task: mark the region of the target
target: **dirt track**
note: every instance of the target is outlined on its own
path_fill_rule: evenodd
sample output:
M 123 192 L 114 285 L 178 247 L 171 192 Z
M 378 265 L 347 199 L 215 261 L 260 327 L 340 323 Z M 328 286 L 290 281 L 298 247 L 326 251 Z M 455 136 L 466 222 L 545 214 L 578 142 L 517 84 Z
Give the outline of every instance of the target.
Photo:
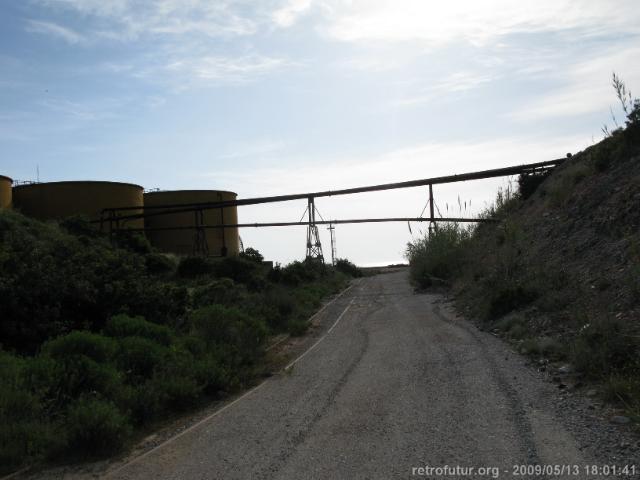
M 600 463 L 581 451 L 578 439 L 563 427 L 553 406 L 559 392 L 500 341 L 456 317 L 437 295 L 415 295 L 402 272 L 363 279 L 322 313 L 321 324 L 326 327 L 310 340 L 320 341 L 287 371 L 274 376 L 212 418 L 132 462 L 111 471 L 109 478 L 120 479 L 371 478 L 467 478 L 460 476 L 421 475 L 414 467 L 498 467 L 500 478 L 511 478 L 514 464 L 581 465 Z M 470 478 L 495 478 L 495 469 L 485 475 Z

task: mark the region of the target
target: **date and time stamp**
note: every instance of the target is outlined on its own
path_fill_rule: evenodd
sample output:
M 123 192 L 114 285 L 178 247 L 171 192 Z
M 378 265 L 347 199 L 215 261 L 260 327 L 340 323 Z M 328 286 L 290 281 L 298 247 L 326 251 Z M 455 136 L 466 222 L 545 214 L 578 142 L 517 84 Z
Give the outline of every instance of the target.
M 449 478 L 532 478 L 538 477 L 545 478 L 608 478 L 640 478 L 640 466 L 634 465 L 627 465 L 605 464 L 601 465 L 589 464 L 580 465 L 576 464 L 520 464 L 513 465 L 509 468 L 502 468 L 494 466 L 485 466 L 475 467 L 471 466 L 449 465 L 436 466 L 426 465 L 411 468 L 412 476 L 432 479 Z

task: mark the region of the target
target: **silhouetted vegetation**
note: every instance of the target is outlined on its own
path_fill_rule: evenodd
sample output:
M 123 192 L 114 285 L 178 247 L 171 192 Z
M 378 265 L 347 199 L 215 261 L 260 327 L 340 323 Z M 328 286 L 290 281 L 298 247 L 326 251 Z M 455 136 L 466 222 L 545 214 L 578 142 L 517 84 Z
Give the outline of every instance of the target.
M 411 265 L 411 279 L 418 288 L 431 287 L 434 283 L 450 285 L 460 308 L 483 327 L 500 334 L 514 344 L 518 350 L 535 358 L 570 363 L 582 380 L 598 384 L 606 399 L 620 403 L 630 415 L 640 421 L 640 329 L 639 306 L 640 238 L 637 227 L 639 219 L 637 204 L 638 191 L 633 179 L 637 178 L 640 152 L 640 100 L 633 97 L 619 77 L 614 75 L 613 84 L 627 118 L 625 124 L 612 131 L 605 129 L 605 139 L 571 158 L 551 173 L 521 176 L 518 182 L 519 190 L 501 189 L 494 203 L 480 215 L 499 221 L 464 227 L 454 224 L 442 224 L 430 234 L 409 244 L 406 253 Z
M 339 271 L 355 278 L 364 276 L 362 272 L 356 265 L 352 263 L 347 259 L 336 259 L 335 265 L 335 269 Z
M 249 248 L 243 256 L 218 259 L 191 257 L 181 259 L 151 251 L 139 237 L 120 237 L 115 247 L 82 218 L 70 219 L 60 224 L 38 222 L 11 211 L 0 211 L 0 399 L 0 462 L 3 472 L 29 461 L 54 458 L 89 458 L 113 453 L 126 445 L 136 428 L 155 422 L 166 414 L 195 406 L 203 397 L 216 398 L 250 384 L 262 372 L 267 336 L 284 332 L 296 335 L 306 331 L 308 318 L 326 296 L 343 289 L 349 276 L 317 262 L 298 262 L 274 269 L 262 264 L 262 254 Z

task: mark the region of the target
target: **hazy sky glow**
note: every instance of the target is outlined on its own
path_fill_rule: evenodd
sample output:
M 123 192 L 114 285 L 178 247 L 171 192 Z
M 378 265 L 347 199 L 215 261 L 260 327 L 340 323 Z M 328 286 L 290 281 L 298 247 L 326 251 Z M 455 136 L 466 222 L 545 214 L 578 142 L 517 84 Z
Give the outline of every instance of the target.
M 212 188 L 237 191 L 239 197 L 291 193 L 415 179 L 550 159 L 581 150 L 601 138 L 601 125 L 612 124 L 610 106 L 621 123 L 623 119 L 610 84 L 612 70 L 618 72 L 632 90 L 640 88 L 640 11 L 635 0 L 539 0 L 531 3 L 508 0 L 447 1 L 409 0 L 6 0 L 0 6 L 0 173 L 20 180 L 35 179 L 37 167 L 42 181 L 93 179 L 135 182 L 152 189 Z M 399 261 L 410 235 L 406 224 L 339 226 L 337 230 L 338 253 L 362 264 Z M 317 201 L 324 218 L 379 216 L 418 216 L 426 201 L 425 188 Z M 269 258 L 284 262 L 304 256 L 304 229 L 242 230 L 244 243 L 258 248 Z M 500 180 L 436 188 L 440 209 L 470 200 L 474 213 L 493 197 Z M 307 205 L 300 203 L 240 208 L 240 221 L 298 220 Z M 327 253 L 329 236 L 322 229 Z

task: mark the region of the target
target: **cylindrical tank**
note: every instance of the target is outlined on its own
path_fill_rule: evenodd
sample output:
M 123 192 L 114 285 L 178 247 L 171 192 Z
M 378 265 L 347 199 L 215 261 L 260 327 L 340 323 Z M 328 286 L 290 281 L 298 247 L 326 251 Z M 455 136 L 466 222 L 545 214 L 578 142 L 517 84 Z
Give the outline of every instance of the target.
M 88 216 L 91 220 L 99 220 L 103 209 L 119 207 L 143 207 L 143 188 L 138 185 L 124 183 L 100 181 L 64 181 L 60 182 L 37 183 L 17 186 L 13 188 L 13 206 L 24 214 L 43 220 L 56 219 L 78 215 Z M 144 228 L 144 222 L 142 218 L 130 220 L 122 220 L 119 224 L 119 228 Z M 130 215 L 142 213 L 142 209 L 136 210 L 117 212 L 118 216 Z M 105 227 L 110 227 L 106 222 Z
M 156 228 L 179 227 L 196 227 L 196 212 L 183 212 L 179 213 L 145 217 L 145 223 L 146 233 L 150 243 L 161 251 L 187 255 L 197 253 L 202 250 L 196 247 L 199 239 L 197 228 L 176 230 L 152 230 Z M 150 207 L 169 205 L 177 205 L 231 201 L 235 200 L 237 196 L 235 192 L 206 190 L 182 190 L 180 191 L 169 191 L 149 192 L 144 195 L 145 206 Z M 228 255 L 239 255 L 239 237 L 237 228 L 210 228 L 203 230 L 209 255 L 219 256 Z M 200 224 L 207 225 L 238 224 L 237 206 L 207 210 L 203 210 Z M 146 214 L 158 211 L 153 209 L 147 209 Z
M 11 208 L 12 202 L 12 185 L 13 181 L 11 178 L 0 175 L 0 208 Z

